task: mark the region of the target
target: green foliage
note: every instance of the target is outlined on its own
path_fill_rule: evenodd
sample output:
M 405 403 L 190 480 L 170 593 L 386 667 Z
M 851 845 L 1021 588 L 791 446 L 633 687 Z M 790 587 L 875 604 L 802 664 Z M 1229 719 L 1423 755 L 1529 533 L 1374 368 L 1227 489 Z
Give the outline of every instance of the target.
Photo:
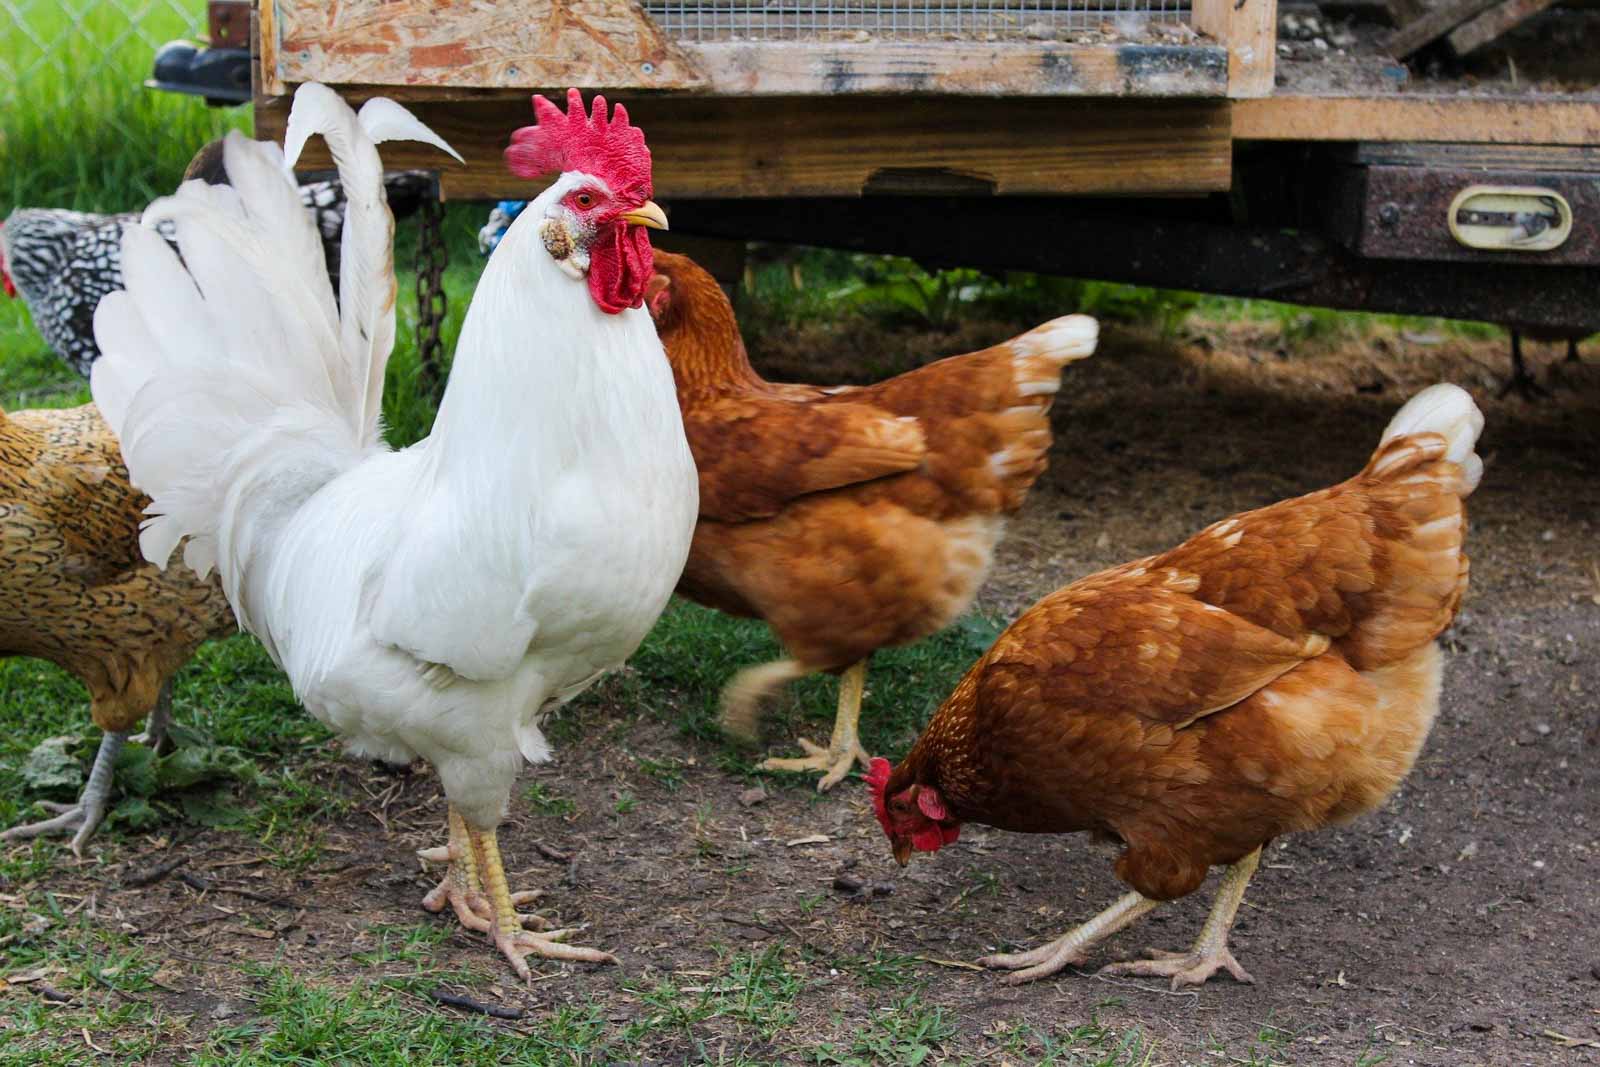
M 953 326 L 964 307 L 978 300 L 995 281 L 976 270 L 965 268 L 930 272 L 905 257 L 855 256 L 856 276 L 831 292 L 831 298 L 847 306 L 856 306 L 876 311 L 890 319 L 909 313 L 913 320 L 935 329 L 946 330 Z

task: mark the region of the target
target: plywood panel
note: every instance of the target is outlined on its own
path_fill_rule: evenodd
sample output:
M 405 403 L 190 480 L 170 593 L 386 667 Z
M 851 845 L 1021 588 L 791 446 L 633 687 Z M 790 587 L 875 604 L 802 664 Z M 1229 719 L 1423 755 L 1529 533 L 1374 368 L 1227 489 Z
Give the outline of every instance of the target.
M 663 89 L 699 87 L 703 80 L 693 62 L 648 19 L 633 0 L 342 0 L 336 4 L 311 0 L 263 0 L 275 13 L 262 21 L 262 30 L 277 35 L 262 53 L 275 61 L 266 71 L 268 92 L 279 93 L 287 83 L 316 80 L 334 84 L 422 85 L 491 88 L 576 84 L 594 88 L 646 85 Z
M 856 196 L 868 187 L 971 194 L 1180 194 L 1228 189 L 1231 179 L 1231 147 L 1227 103 L 1220 101 L 1096 101 L 943 99 L 908 101 L 878 97 L 704 99 L 642 96 L 624 99 L 634 122 L 646 131 L 655 163 L 656 194 L 663 199 L 705 197 Z M 526 97 L 409 103 L 416 113 L 462 152 L 468 165 L 443 167 L 441 178 L 447 196 L 489 198 L 525 196 L 539 188 L 509 176 L 500 157 L 512 130 L 532 120 Z M 256 102 L 257 135 L 281 139 L 287 100 L 268 98 Z M 439 167 L 437 153 L 396 143 L 383 146 L 387 165 Z M 326 165 L 324 156 L 307 156 L 307 170 Z

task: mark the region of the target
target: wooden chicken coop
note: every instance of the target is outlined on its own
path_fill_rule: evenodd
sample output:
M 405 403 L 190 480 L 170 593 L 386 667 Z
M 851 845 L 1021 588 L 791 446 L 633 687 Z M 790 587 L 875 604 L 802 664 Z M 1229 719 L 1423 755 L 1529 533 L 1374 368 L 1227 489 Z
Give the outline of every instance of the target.
M 624 101 L 653 148 L 657 199 L 668 205 L 675 233 L 820 244 L 912 255 L 926 262 L 1025 269 L 1346 307 L 1444 314 L 1573 332 L 1600 325 L 1600 9 L 1524 0 L 1330 0 L 1320 5 L 1274 0 L 444 0 L 257 0 L 252 30 L 257 135 L 280 139 L 293 86 L 318 79 L 356 100 L 382 94 L 403 100 L 468 159 L 440 173 L 446 198 L 523 198 L 535 191 L 506 172 L 500 156 L 511 130 L 530 122 L 529 92 L 581 87 Z M 384 148 L 389 166 L 437 166 L 437 155 L 398 144 Z M 1549 31 L 1572 36 L 1566 66 Z

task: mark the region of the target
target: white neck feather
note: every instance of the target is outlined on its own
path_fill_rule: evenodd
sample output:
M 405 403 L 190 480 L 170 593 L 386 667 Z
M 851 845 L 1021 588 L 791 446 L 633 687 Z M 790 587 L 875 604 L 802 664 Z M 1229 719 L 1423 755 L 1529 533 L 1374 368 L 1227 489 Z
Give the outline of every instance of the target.
M 613 452 L 612 446 L 634 448 L 658 429 L 662 383 L 671 391 L 670 372 L 648 313 L 640 308 L 609 316 L 596 306 L 585 283 L 563 272 L 544 246 L 538 228 L 551 204 L 560 199 L 569 183 L 564 180 L 549 188 L 514 221 L 482 274 L 463 325 L 448 383 L 427 449 L 435 476 L 456 485 L 488 482 L 537 486 L 543 473 L 553 474 Z M 494 457 L 509 455 L 516 458 L 494 463 Z

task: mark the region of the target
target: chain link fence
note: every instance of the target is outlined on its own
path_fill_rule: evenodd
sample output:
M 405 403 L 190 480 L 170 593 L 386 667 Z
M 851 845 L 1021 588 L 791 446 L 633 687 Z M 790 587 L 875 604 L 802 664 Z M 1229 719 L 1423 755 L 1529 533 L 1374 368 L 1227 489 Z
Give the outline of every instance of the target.
M 140 92 L 141 81 L 149 75 L 154 54 L 159 45 L 177 38 L 204 37 L 207 12 L 203 0 L 0 0 L 0 106 L 29 106 L 30 102 L 53 101 L 85 85 L 113 78 L 126 85 L 127 92 Z

